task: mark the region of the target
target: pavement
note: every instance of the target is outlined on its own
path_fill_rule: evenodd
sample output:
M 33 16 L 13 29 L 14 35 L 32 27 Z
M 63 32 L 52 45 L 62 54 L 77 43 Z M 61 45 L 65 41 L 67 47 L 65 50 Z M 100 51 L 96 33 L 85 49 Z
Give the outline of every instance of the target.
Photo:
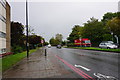
M 15 80 L 13 79 L 18 80 L 14 78 L 76 78 L 75 74 L 72 74 L 74 73 L 70 71 L 65 69 L 61 64 L 58 59 L 54 57 L 54 54 L 48 53 L 47 54 L 46 58 L 44 52 L 44 50 L 43 52 L 41 48 L 39 49 L 35 52 L 30 55 L 29 58 L 30 59 L 25 58 L 21 60 L 21 61 L 16 64 L 11 68 L 3 73 L 3 80 L 8 78 L 12 78 L 12 80 Z

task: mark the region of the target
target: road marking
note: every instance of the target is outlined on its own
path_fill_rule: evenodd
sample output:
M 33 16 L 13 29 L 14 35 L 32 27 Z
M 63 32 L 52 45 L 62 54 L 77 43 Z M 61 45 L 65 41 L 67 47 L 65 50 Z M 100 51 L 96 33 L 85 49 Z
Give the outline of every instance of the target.
M 97 77 L 98 78 L 104 78 L 98 75 L 99 74 L 94 73 L 93 75 Z
M 76 65 L 75 63 L 75 67 L 80 67 L 87 71 L 89 71 L 91 70 L 83 66 L 79 65 Z
M 55 57 L 59 59 L 59 60 L 65 64 L 74 71 L 78 74 L 84 78 L 88 80 L 96 80 L 90 76 L 82 71 L 82 70 L 79 69 L 70 64 L 66 61 L 59 57 L 60 56 L 55 55 Z
M 116 78 L 112 76 L 108 76 L 98 73 L 94 73 L 93 75 L 99 78 L 103 78 L 108 79 L 108 78 L 112 79 L 117 80 Z

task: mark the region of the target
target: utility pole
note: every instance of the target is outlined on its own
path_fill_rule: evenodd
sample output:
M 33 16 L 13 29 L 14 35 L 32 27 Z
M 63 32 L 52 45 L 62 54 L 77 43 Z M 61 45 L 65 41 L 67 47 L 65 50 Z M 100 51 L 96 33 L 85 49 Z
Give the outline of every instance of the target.
M 117 35 L 115 35 L 116 41 L 117 39 L 117 44 L 119 44 L 119 41 Z
M 29 58 L 29 49 L 28 36 L 28 5 L 27 0 L 26 1 L 26 46 L 27 54 L 27 58 Z

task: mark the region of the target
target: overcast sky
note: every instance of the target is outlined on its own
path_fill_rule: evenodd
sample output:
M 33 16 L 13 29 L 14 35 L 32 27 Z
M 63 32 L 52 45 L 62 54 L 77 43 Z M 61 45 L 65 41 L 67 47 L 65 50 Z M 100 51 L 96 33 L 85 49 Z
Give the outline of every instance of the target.
M 67 1 L 69 0 L 62 1 L 58 0 L 59 2 L 52 0 L 48 2 L 48 0 L 42 1 L 44 0 L 36 0 L 33 2 L 34 1 L 29 2 L 29 25 L 33 28 L 35 33 L 41 35 L 45 38 L 46 41 L 49 41 L 50 38 L 55 36 L 55 34 L 60 33 L 62 34 L 64 39 L 66 39 L 70 33 L 73 26 L 77 24 L 82 26 L 82 25 L 92 17 L 94 17 L 100 20 L 105 13 L 110 12 L 117 12 L 118 10 L 118 1 L 120 0 L 95 0 L 97 1 L 92 0 L 88 2 L 88 0 L 76 0 L 72 1 L 72 0 Z M 16 21 L 22 23 L 24 26 L 25 24 L 25 3 L 18 0 L 20 2 L 16 2 L 10 1 L 9 3 L 11 7 L 11 19 L 12 21 Z

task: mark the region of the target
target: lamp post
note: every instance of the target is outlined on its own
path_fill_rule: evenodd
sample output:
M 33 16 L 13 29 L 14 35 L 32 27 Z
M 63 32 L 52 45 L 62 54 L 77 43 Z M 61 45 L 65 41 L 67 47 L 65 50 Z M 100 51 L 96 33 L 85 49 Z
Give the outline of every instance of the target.
M 112 38 L 112 42 L 113 40 L 113 32 L 111 32 Z
M 27 54 L 27 58 L 29 58 L 29 49 L 28 36 L 28 5 L 27 0 L 26 1 L 26 46 Z
M 119 43 L 119 41 L 117 35 L 113 36 L 116 38 L 117 42 L 118 45 Z

